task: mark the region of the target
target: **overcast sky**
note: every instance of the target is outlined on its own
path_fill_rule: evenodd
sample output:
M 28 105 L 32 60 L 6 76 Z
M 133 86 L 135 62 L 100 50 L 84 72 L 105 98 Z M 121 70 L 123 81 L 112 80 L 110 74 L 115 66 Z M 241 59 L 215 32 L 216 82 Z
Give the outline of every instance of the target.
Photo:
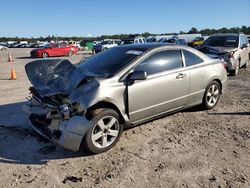
M 161 33 L 185 31 L 189 31 L 192 27 L 198 28 L 196 29 L 230 27 L 240 27 L 243 25 L 250 26 L 250 0 L 180 0 L 178 1 L 156 0 L 81 0 L 0 0 L 1 13 L 0 20 L 0 37 L 18 36 L 19 37 L 36 37 L 52 35 L 67 36 L 86 36 L 90 33 L 93 37 L 105 34 L 134 33 L 141 33 L 146 32 L 157 33 Z

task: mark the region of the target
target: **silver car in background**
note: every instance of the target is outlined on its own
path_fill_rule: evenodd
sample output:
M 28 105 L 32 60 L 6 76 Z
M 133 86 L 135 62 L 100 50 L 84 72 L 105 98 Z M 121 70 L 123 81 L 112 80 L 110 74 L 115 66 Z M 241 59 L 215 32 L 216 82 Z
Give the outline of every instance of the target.
M 33 85 L 30 89 L 32 96 L 28 103 L 24 107 L 25 111 L 30 114 L 29 119 L 30 124 L 38 133 L 51 140 L 55 143 L 73 151 L 77 151 L 82 147 L 93 153 L 98 153 L 106 151 L 114 146 L 120 138 L 124 126 L 133 126 L 194 106 L 199 105 L 204 109 L 211 109 L 215 107 L 218 102 L 221 93 L 223 92 L 227 78 L 226 70 L 223 62 L 218 59 L 213 59 L 194 49 L 186 46 L 176 45 L 152 44 L 136 44 L 132 45 L 125 45 L 113 48 L 92 57 L 82 62 L 76 66 L 72 65 L 68 60 L 41 60 L 32 62 L 26 65 L 25 69 L 30 80 Z
M 218 56 L 223 59 L 226 63 L 228 72 L 233 76 L 236 76 L 241 68 L 246 68 L 249 66 L 250 56 L 250 45 L 248 41 L 246 36 L 242 33 L 225 33 L 223 34 L 215 34 L 209 37 L 199 49 L 201 51 L 209 55 L 214 55 Z

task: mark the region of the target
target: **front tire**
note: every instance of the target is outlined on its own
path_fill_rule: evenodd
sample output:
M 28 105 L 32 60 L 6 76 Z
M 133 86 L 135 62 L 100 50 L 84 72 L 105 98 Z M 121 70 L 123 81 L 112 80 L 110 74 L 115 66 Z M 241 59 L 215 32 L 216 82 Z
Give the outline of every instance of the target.
M 107 151 L 116 145 L 122 133 L 123 129 L 123 125 L 119 121 L 119 116 L 116 111 L 115 111 L 111 109 L 98 109 L 93 112 L 91 123 L 92 123 L 92 127 L 89 129 L 85 135 L 83 142 L 84 149 L 86 149 L 91 153 L 96 154 L 101 153 Z
M 219 100 L 220 96 L 221 89 L 220 84 L 216 81 L 212 81 L 207 87 L 204 94 L 203 98 L 203 102 L 201 106 L 202 106 L 203 109 L 208 110 L 213 109 L 217 104 Z

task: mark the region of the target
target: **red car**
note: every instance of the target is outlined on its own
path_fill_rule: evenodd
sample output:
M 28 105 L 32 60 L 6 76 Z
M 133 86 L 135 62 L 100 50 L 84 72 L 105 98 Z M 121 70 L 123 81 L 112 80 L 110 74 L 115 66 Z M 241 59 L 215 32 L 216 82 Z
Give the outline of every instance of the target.
M 62 44 L 50 44 L 46 45 L 42 48 L 32 50 L 30 53 L 31 57 L 40 57 L 44 58 L 56 56 L 72 56 L 72 55 L 77 53 L 78 52 L 78 48 L 74 46 Z

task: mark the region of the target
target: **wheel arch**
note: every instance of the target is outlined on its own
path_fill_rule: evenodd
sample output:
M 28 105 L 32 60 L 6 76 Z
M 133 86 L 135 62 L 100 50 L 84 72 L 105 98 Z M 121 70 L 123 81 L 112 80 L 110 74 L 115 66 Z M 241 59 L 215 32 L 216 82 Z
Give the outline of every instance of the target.
M 99 102 L 95 104 L 88 108 L 85 114 L 85 115 L 87 119 L 91 119 L 91 113 L 95 110 L 102 108 L 107 108 L 115 110 L 118 114 L 120 119 L 118 120 L 122 123 L 125 123 L 125 119 L 122 114 L 118 107 L 114 104 L 110 102 L 104 101 L 99 101 Z
M 220 87 L 220 94 L 222 94 L 223 88 L 223 84 L 221 83 L 223 83 L 219 77 L 217 76 L 215 76 L 211 78 L 206 82 L 207 83 L 203 86 L 205 86 L 205 90 L 209 84 L 214 81 L 218 82 Z
M 216 79 L 211 80 L 214 81 L 215 81 L 219 83 L 220 87 L 220 93 L 221 95 L 223 90 L 222 87 L 223 87 L 222 83 L 220 79 L 216 78 Z
M 42 53 L 41 51 L 41 57 L 43 57 L 43 55 L 45 52 L 48 56 L 49 58 L 50 56 L 50 55 L 47 51 L 43 51 Z

